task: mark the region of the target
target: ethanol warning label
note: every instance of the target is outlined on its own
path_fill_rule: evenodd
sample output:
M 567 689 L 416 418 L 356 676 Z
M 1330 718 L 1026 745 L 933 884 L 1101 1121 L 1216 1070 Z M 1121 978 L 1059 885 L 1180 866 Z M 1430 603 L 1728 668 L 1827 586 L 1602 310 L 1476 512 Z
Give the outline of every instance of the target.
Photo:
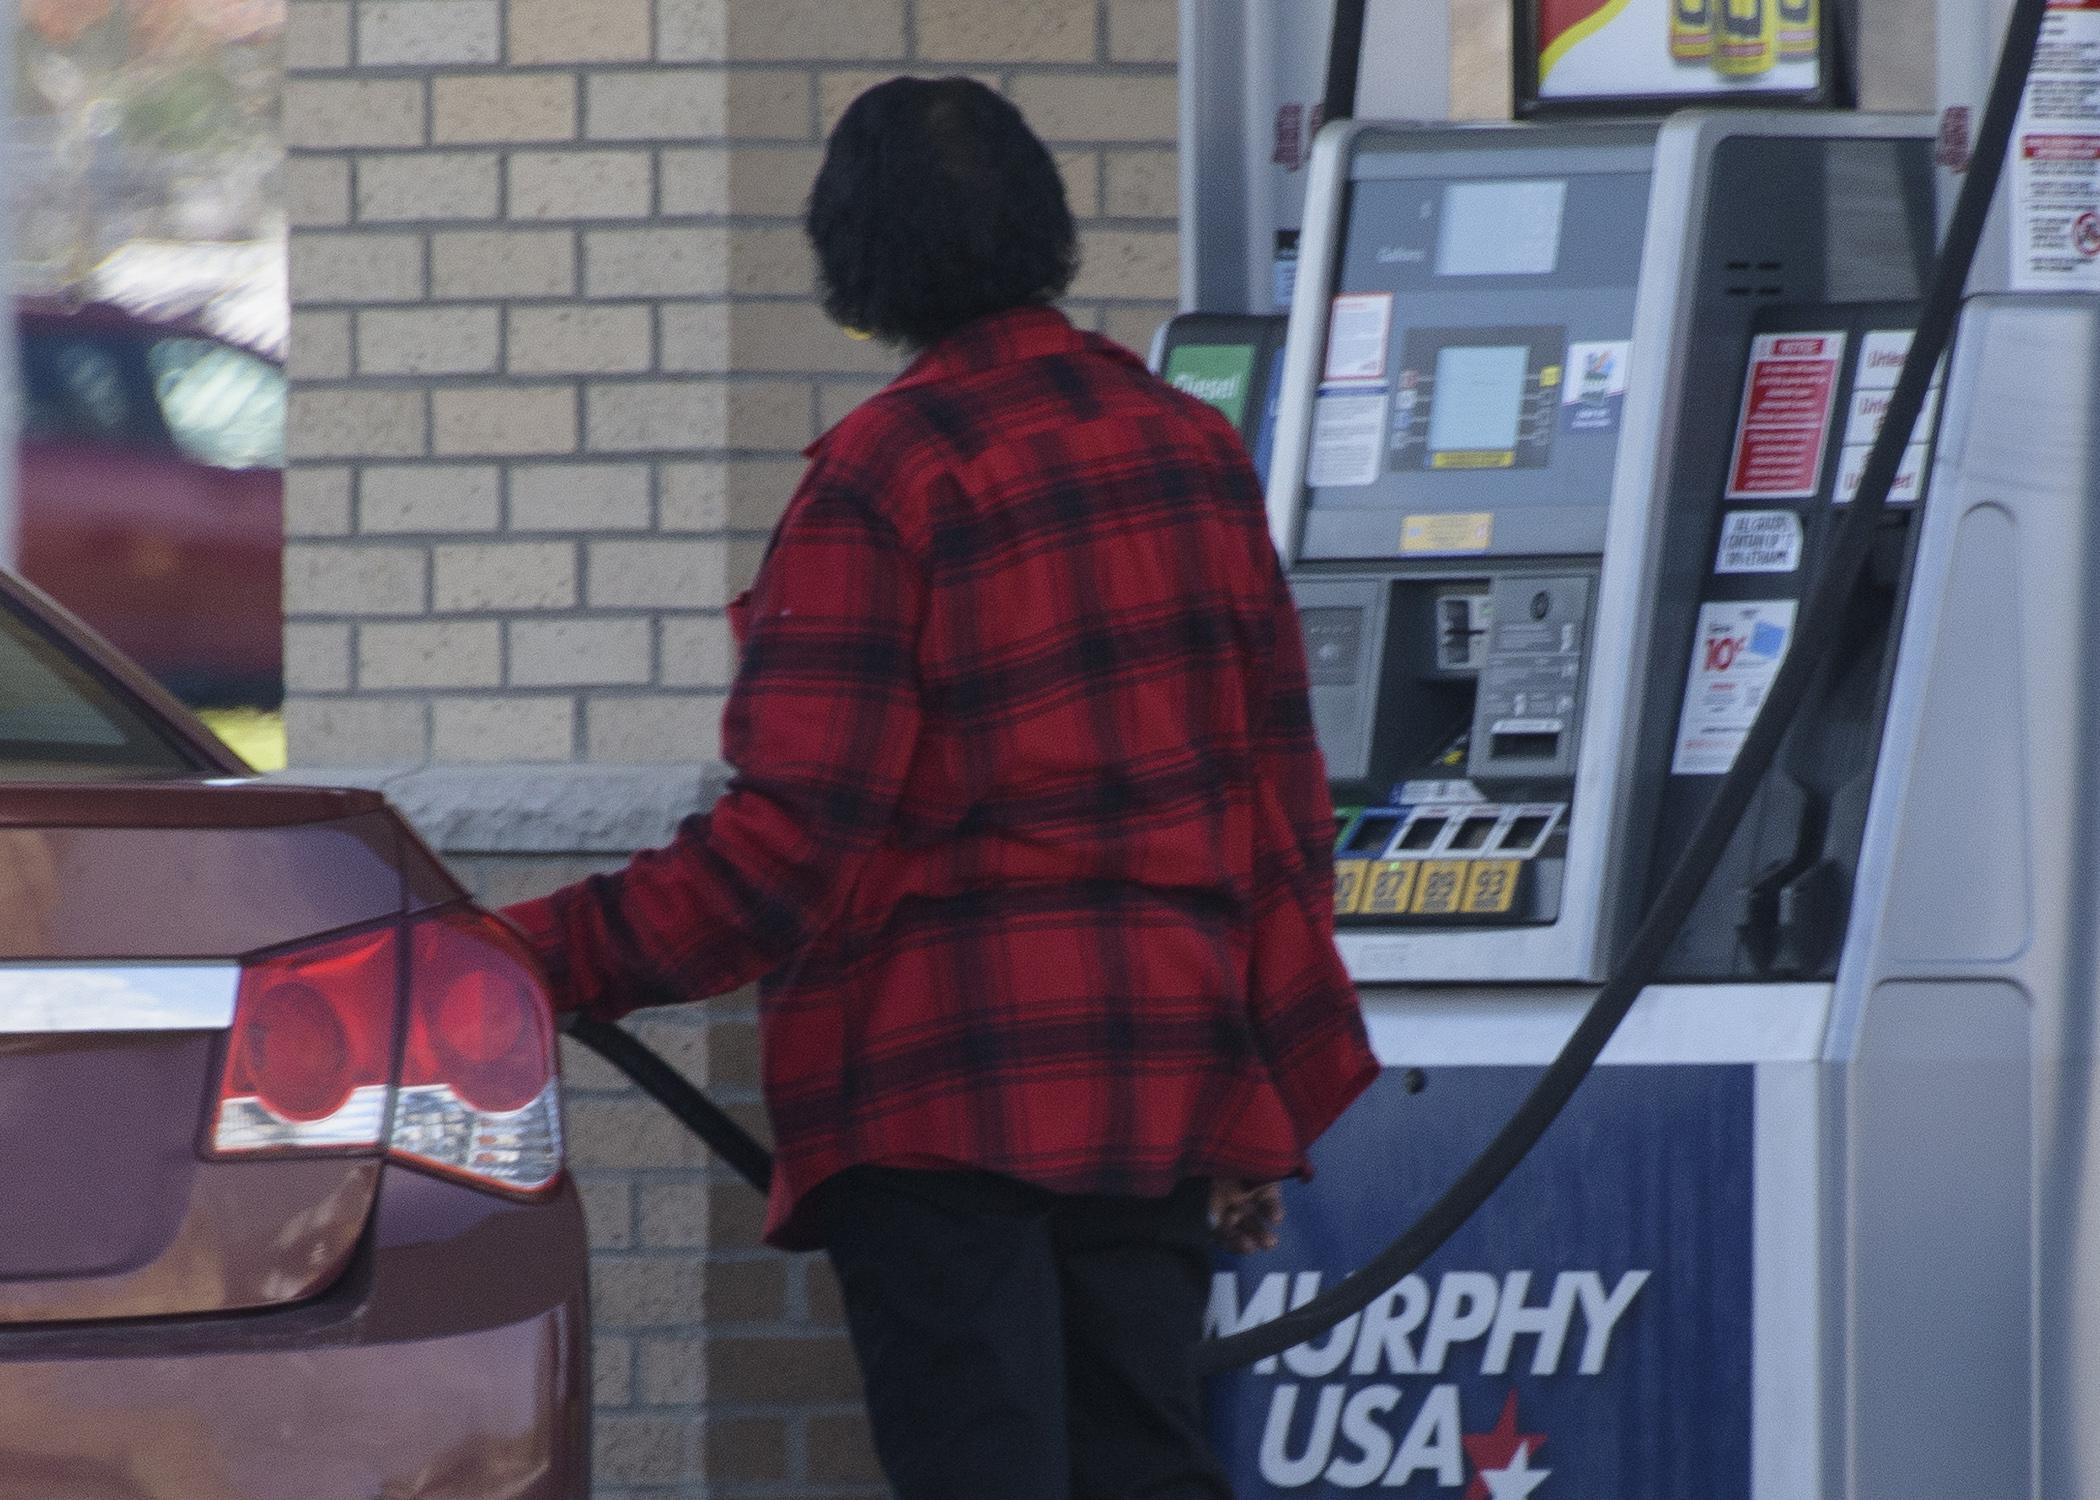
M 1785 574 L 1797 571 L 1803 547 L 1803 527 L 1800 517 L 1790 510 L 1733 511 L 1726 516 L 1714 572 L 1721 575 Z

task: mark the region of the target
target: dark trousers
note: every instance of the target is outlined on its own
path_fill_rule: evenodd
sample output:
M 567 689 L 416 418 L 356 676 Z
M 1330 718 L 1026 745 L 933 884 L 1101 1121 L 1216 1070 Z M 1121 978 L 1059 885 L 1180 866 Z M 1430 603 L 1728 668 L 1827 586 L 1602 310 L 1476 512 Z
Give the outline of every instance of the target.
M 862 1369 L 876 1448 L 898 1500 L 1231 1500 L 1231 1489 L 1206 1445 L 1191 1354 L 1200 1336 L 1210 1272 L 1206 1185 L 1192 1182 L 1167 1199 L 1059 1196 L 991 1175 L 856 1167 L 822 1187 L 829 1254 L 840 1276 L 851 1337 Z

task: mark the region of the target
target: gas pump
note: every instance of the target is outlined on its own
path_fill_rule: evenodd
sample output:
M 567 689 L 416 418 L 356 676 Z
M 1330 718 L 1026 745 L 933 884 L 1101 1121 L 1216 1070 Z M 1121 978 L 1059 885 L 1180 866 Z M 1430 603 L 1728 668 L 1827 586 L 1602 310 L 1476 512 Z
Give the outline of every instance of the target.
M 2100 1261 L 2089 1218 L 2092 958 L 2073 915 L 2090 880 L 2080 745 L 2092 695 L 2071 640 L 2100 576 L 2088 506 L 2100 453 L 2091 395 L 2100 331 L 2089 297 L 1976 301 L 1948 373 L 1932 375 L 1849 605 L 1815 644 L 1814 674 L 1732 841 L 1600 1064 L 1507 1184 L 1423 1266 L 1330 1330 L 1212 1388 L 1212 1427 L 1242 1493 L 1604 1497 L 2080 1495 L 2100 1482 L 2100 1450 L 2078 1418 Z M 1333 125 L 1316 148 L 1269 475 L 1271 520 L 1305 618 L 1316 717 L 1345 819 L 1336 851 L 1336 916 L 1387 1075 L 1320 1147 L 1276 1258 L 1220 1267 L 1210 1323 L 1226 1336 L 1280 1317 L 1368 1259 L 1482 1151 L 1568 1039 L 1751 733 L 1859 484 L 1912 339 L 1936 246 L 1934 122 L 1918 116 L 1717 110 L 1662 121 L 1479 128 Z M 2058 4 L 2059 56 L 2100 67 L 2087 7 Z M 2042 236 L 2043 209 L 2003 233 Z M 2067 264 L 2055 239 L 2029 265 Z M 2078 253 L 2075 205 L 2057 237 Z
M 1791 640 L 1795 606 L 1909 335 L 1935 226 L 1930 128 L 1918 118 L 1764 112 L 1681 116 L 1664 123 L 1447 129 L 1340 126 L 1320 142 L 1270 478 L 1272 520 L 1305 617 L 1316 719 L 1345 818 L 1336 857 L 1337 921 L 1388 1075 L 1321 1149 L 1322 1179 L 1294 1203 L 1293 1271 L 1234 1268 L 1218 1280 L 1214 1320 L 1227 1333 L 1300 1300 L 1380 1247 L 1396 1214 L 1463 1168 L 1558 1049 L 1715 774 L 1726 768 Z M 1817 1049 L 1873 767 L 1887 650 L 1851 655 L 1802 724 L 1669 966 L 1562 1121 L 1491 1204 L 1423 1270 L 1316 1346 L 1292 1351 L 1220 1403 L 1219 1434 L 1250 1494 L 1376 1486 L 1423 1494 L 1543 1471 L 1565 1495 L 1815 1495 L 1815 1366 Z M 1892 514 L 1883 548 L 1890 587 L 1907 558 L 1909 511 Z

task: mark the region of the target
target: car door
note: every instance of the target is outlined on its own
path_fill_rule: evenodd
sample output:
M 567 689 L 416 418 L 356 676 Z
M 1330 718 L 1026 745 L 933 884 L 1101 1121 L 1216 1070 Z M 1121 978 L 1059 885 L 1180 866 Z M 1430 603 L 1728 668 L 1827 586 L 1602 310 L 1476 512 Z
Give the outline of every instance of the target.
M 219 699 L 240 703 L 275 702 L 281 691 L 283 612 L 282 602 L 283 496 L 286 383 L 281 367 L 246 350 L 198 335 L 178 334 L 153 339 L 144 353 L 158 412 L 185 475 L 181 490 L 195 497 L 177 540 L 178 572 L 208 589 L 211 610 L 190 609 L 179 618 L 179 649 L 195 674 L 213 680 Z
M 202 336 L 32 319 L 22 329 L 21 570 L 156 676 L 195 702 L 273 701 L 281 685 L 282 374 L 268 361 Z

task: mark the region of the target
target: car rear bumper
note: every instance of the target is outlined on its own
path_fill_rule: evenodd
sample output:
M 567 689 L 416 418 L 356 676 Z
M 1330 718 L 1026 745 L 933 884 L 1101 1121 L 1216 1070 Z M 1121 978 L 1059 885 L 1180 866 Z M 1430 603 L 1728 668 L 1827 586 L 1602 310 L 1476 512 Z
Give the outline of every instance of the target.
M 251 1315 L 0 1331 L 0 1500 L 568 1500 L 588 1495 L 588 1330 L 585 1239 L 578 1197 L 566 1180 L 547 1200 L 520 1205 L 403 1168 L 386 1168 L 367 1245 L 349 1274 L 322 1299 Z

